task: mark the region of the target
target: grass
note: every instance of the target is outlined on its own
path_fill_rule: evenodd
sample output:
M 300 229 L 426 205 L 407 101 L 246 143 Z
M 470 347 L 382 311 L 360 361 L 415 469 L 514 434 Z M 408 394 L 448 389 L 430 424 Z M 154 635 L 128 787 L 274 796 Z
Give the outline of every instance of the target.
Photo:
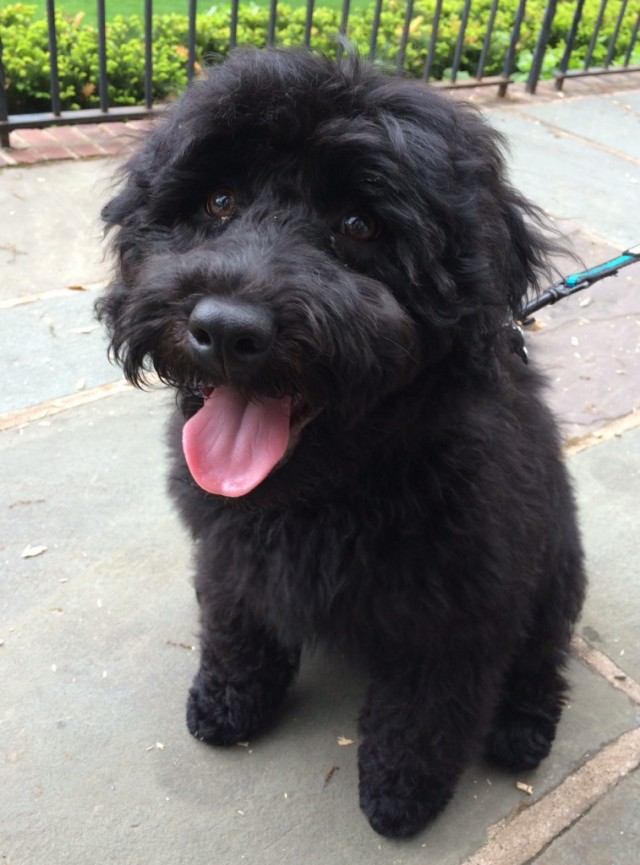
M 57 0 L 56 7 L 74 16 L 79 13 L 84 13 L 84 21 L 95 26 L 97 22 L 97 3 L 93 0 Z M 128 16 L 136 14 L 142 17 L 144 13 L 144 5 L 143 0 L 106 0 L 106 21 L 118 15 Z M 187 15 L 189 8 L 188 0 L 154 0 L 153 5 L 154 15 L 174 13 Z M 229 0 L 222 0 L 216 3 L 209 0 L 200 0 L 197 5 L 197 13 L 204 13 L 213 7 L 222 8 L 226 5 L 230 5 Z M 341 9 L 343 5 L 343 0 L 315 0 L 315 6 Z M 45 0 L 22 0 L 27 5 L 35 5 L 44 17 L 46 13 L 46 5 Z M 351 0 L 350 10 L 355 11 L 360 8 L 364 8 L 369 5 L 370 0 Z M 281 0 L 282 3 L 294 8 L 301 6 L 306 6 L 306 0 Z M 251 2 L 264 7 L 269 6 L 269 0 L 241 0 L 241 5 L 247 5 Z M 10 4 L 0 0 L 0 6 Z

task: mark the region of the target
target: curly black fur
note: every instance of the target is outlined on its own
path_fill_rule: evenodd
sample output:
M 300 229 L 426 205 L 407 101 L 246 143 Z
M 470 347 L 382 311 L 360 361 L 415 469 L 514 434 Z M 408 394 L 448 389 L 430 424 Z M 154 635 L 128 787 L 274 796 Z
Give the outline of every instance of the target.
M 180 409 L 171 421 L 171 492 L 196 541 L 197 591 L 202 613 L 202 664 L 189 695 L 188 727 L 196 737 L 223 746 L 255 735 L 266 726 L 296 673 L 301 645 L 308 640 L 325 640 L 368 665 L 372 682 L 360 720 L 360 801 L 374 829 L 387 836 L 411 836 L 445 806 L 464 767 L 481 751 L 512 770 L 532 769 L 550 751 L 565 689 L 562 669 L 583 595 L 582 551 L 555 424 L 540 398 L 541 378 L 511 351 L 509 322 L 544 268 L 548 251 L 535 210 L 507 181 L 500 139 L 475 111 L 424 86 L 385 76 L 352 58 L 338 65 L 304 52 L 242 51 L 212 70 L 173 107 L 125 168 L 125 185 L 103 212 L 117 256 L 117 273 L 98 310 L 110 329 L 112 349 L 132 383 L 143 383 L 148 363 L 178 392 Z M 298 428 L 286 456 L 255 488 L 236 499 L 206 492 L 195 484 L 179 444 L 182 428 L 221 384 L 255 400 L 292 395 Z M 222 318 L 249 315 L 253 335 L 231 359 L 218 347 L 205 359 L 194 340 L 196 306 Z

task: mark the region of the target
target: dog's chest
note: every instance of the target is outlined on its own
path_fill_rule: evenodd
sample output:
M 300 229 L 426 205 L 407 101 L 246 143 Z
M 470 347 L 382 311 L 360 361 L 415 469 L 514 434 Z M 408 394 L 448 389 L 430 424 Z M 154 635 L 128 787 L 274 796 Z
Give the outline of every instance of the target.
M 424 534 L 393 522 L 383 523 L 360 519 L 353 512 L 343 509 L 329 509 L 322 511 L 300 511 L 268 517 L 264 515 L 244 515 L 236 527 L 234 550 L 234 588 L 242 604 L 250 607 L 257 621 L 268 622 L 284 643 L 294 645 L 312 639 L 327 637 L 333 642 L 360 642 L 358 634 L 361 624 L 368 635 L 373 621 L 384 621 L 390 609 L 404 603 L 406 598 L 429 592 L 427 576 L 434 551 L 424 541 Z M 228 572 L 220 570 L 217 577 L 226 581 Z M 230 540 L 230 525 L 225 530 L 226 542 Z

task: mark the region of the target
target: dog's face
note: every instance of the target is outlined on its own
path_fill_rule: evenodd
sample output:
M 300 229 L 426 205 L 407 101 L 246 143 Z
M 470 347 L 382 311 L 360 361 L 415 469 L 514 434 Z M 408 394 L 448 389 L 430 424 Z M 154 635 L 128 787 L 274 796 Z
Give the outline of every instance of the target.
M 125 167 L 126 185 L 103 211 L 107 227 L 116 227 L 117 274 L 99 310 L 111 330 L 112 346 L 129 379 L 140 384 L 150 363 L 162 379 L 179 389 L 185 418 L 184 452 L 193 477 L 208 493 L 228 497 L 279 498 L 278 490 L 307 489 L 329 480 L 336 461 L 355 463 L 365 442 L 383 441 L 391 409 L 410 393 L 414 403 L 435 387 L 443 387 L 452 368 L 460 376 L 489 374 L 506 318 L 515 311 L 542 258 L 541 240 L 522 218 L 534 210 L 507 184 L 496 138 L 476 113 L 418 84 L 388 78 L 351 60 L 338 67 L 309 53 L 239 52 L 189 90 Z

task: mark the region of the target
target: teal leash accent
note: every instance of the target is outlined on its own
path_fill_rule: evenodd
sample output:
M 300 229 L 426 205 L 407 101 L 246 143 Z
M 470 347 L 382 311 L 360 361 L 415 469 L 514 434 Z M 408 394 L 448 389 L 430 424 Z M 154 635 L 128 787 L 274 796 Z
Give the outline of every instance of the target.
M 524 305 L 520 314 L 516 319 L 512 319 L 505 325 L 509 330 L 512 351 L 520 357 L 524 363 L 528 363 L 528 357 L 523 326 L 533 323 L 532 314 L 544 307 L 585 289 L 594 283 L 606 277 L 616 275 L 620 269 L 640 261 L 640 243 L 630 248 L 616 257 L 601 264 L 575 274 L 569 275 L 559 282 L 551 286 L 538 296 Z
M 616 258 L 582 272 L 565 277 L 564 283 L 569 287 L 573 287 L 586 280 L 590 283 L 594 281 L 616 273 L 620 269 L 639 260 L 640 258 L 640 253 L 634 253 L 631 249 Z M 632 248 L 640 250 L 640 246 Z
M 547 289 L 538 296 L 524 305 L 519 320 L 526 324 L 532 314 L 545 306 L 553 304 L 560 300 L 586 288 L 604 278 L 617 274 L 620 269 L 640 261 L 640 244 L 630 248 L 616 257 L 592 268 L 570 275 Z

